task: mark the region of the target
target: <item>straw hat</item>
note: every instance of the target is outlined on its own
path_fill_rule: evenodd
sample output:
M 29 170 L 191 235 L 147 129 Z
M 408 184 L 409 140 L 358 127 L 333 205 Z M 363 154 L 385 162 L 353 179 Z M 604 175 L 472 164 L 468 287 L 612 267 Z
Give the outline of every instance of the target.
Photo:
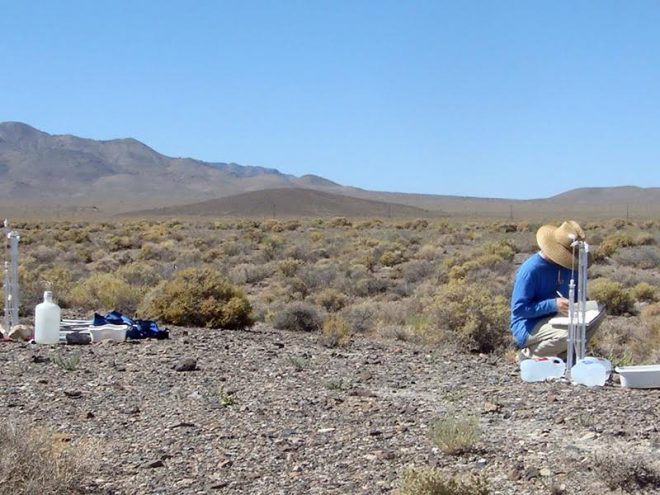
M 537 242 L 543 254 L 552 261 L 566 268 L 577 267 L 578 262 L 577 257 L 577 249 L 575 259 L 573 256 L 573 249 L 570 244 L 575 240 L 585 240 L 585 234 L 583 230 L 577 222 L 570 220 L 563 223 L 558 227 L 551 225 L 545 225 L 539 228 L 536 235 Z

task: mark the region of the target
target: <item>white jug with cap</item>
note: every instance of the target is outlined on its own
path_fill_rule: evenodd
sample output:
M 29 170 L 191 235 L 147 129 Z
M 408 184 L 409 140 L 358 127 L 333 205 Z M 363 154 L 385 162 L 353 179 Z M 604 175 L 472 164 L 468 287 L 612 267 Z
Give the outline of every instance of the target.
M 53 302 L 51 291 L 44 291 L 44 301 L 36 306 L 35 311 L 35 333 L 34 338 L 36 343 L 41 344 L 55 344 L 59 343 L 60 324 L 61 311 L 59 306 Z

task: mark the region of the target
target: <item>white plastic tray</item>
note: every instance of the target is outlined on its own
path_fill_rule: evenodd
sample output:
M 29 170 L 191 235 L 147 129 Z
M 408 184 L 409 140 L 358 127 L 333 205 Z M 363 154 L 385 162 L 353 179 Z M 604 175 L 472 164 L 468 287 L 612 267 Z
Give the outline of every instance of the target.
M 107 324 L 100 326 L 89 326 L 89 332 L 91 335 L 92 342 L 98 342 L 104 340 L 123 341 L 125 340 L 128 327 L 127 325 L 120 325 Z
M 637 388 L 660 388 L 660 364 L 656 365 L 646 365 L 634 366 L 616 367 L 615 370 L 620 375 L 622 387 Z

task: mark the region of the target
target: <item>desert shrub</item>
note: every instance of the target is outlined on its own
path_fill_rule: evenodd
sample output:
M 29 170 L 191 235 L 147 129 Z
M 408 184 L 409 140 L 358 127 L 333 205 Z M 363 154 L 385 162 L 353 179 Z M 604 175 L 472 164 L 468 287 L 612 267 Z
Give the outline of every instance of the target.
M 400 487 L 397 493 L 399 495 L 489 495 L 490 489 L 487 480 L 479 476 L 470 476 L 448 475 L 439 469 L 430 467 L 426 468 L 415 468 L 411 467 L 406 469 L 402 475 Z
M 242 290 L 224 278 L 218 273 L 208 268 L 188 268 L 177 273 L 173 280 L 162 283 L 150 292 L 139 309 L 139 313 L 162 322 L 176 325 L 212 328 L 242 329 L 253 325 L 252 309 L 250 304 Z
M 391 267 L 399 264 L 405 261 L 405 257 L 400 250 L 386 250 L 380 257 L 379 262 L 384 266 Z
M 370 297 L 387 292 L 389 285 L 389 281 L 385 279 L 379 278 L 372 276 L 366 276 L 357 280 L 352 287 L 352 293 L 359 297 Z
M 656 246 L 646 246 L 630 247 L 621 249 L 615 254 L 614 259 L 621 265 L 642 269 L 653 269 L 660 266 L 660 249 Z
M 610 257 L 621 248 L 635 245 L 635 242 L 633 238 L 629 233 L 623 232 L 615 232 L 605 237 L 595 251 L 594 256 L 598 259 L 605 257 Z
M 334 288 L 326 288 L 314 296 L 315 303 L 321 306 L 329 312 L 336 312 L 342 309 L 346 304 L 348 297 Z
M 318 314 L 317 310 L 313 306 L 306 303 L 299 302 L 295 302 L 285 306 L 280 312 L 275 315 L 273 322 L 274 328 L 278 329 L 295 331 L 310 332 L 319 330 L 321 327 L 321 319 Z
M 423 260 L 414 260 L 401 265 L 402 278 L 409 283 L 416 283 L 430 276 L 435 271 L 435 267 L 431 262 Z
M 648 462 L 643 456 L 629 452 L 613 452 L 604 454 L 598 454 L 594 456 L 594 468 L 609 488 L 614 491 L 623 490 L 627 493 L 638 493 L 640 489 L 651 488 L 660 486 L 660 471 L 653 467 L 652 463 Z
M 273 272 L 273 268 L 268 264 L 263 264 L 259 265 L 247 263 L 241 263 L 231 268 L 229 272 L 229 277 L 234 283 L 241 284 L 251 284 L 259 282 L 269 277 Z
M 511 270 L 511 263 L 517 250 L 513 244 L 507 240 L 495 243 L 489 242 L 477 248 L 473 249 L 470 253 L 457 255 L 450 257 L 443 261 L 442 266 L 448 273 L 451 280 L 470 280 L 476 278 L 469 275 L 473 272 L 482 272 L 486 269 L 496 275 L 501 274 L 508 274 Z
M 292 258 L 287 258 L 277 263 L 277 269 L 283 276 L 288 277 L 293 277 L 296 273 L 302 264 L 302 262 L 296 259 Z
M 428 261 L 433 261 L 439 257 L 442 253 L 442 249 L 435 246 L 431 244 L 426 244 L 421 246 L 417 252 L 416 256 L 420 259 Z
M 340 317 L 335 316 L 327 319 L 323 324 L 319 340 L 322 345 L 332 348 L 337 347 L 346 347 L 350 342 L 351 333 L 348 323 Z
M 141 246 L 138 258 L 142 260 L 152 260 L 164 262 L 173 262 L 176 258 L 175 249 L 176 245 L 174 241 L 168 240 L 157 244 L 150 242 L 146 242 Z
M 89 475 L 95 464 L 95 451 L 91 443 L 75 442 L 68 442 L 68 438 L 53 433 L 45 429 L 36 428 L 12 421 L 4 421 L 0 427 L 0 484 L 2 493 L 9 493 L 21 495 L 43 494 L 64 495 L 83 493 L 82 484 L 85 475 Z
M 113 274 L 103 273 L 95 273 L 72 289 L 70 299 L 71 305 L 89 310 L 100 311 L 114 309 L 130 314 L 134 312 L 143 296 L 143 292 L 138 288 L 132 286 L 122 279 Z
M 634 300 L 640 302 L 655 302 L 657 299 L 657 288 L 650 284 L 645 282 L 640 282 L 634 286 L 631 290 L 631 295 Z
M 378 326 L 378 335 L 384 338 L 397 340 L 404 341 L 412 341 L 417 340 L 416 335 L 412 328 L 406 325 L 394 324 L 384 324 Z
M 430 433 L 433 443 L 445 453 L 452 455 L 460 454 L 471 450 L 479 440 L 480 436 L 479 420 L 477 416 L 460 414 L 455 411 L 448 411 L 445 417 L 439 419 L 433 422 L 431 426 Z
M 495 295 L 480 284 L 467 283 L 460 280 L 453 280 L 438 291 L 434 297 L 433 312 L 439 326 L 448 329 L 455 341 L 459 346 L 471 351 L 482 352 L 491 352 L 497 349 L 503 349 L 510 340 L 508 329 L 509 314 L 510 310 L 507 299 L 500 295 Z
M 660 317 L 660 303 L 654 303 L 644 307 L 641 311 L 641 316 L 648 319 L 658 317 Z
M 139 261 L 137 262 L 133 262 L 120 267 L 117 271 L 116 274 L 132 286 L 140 286 L 144 287 L 157 285 L 161 280 L 161 274 L 158 264 L 149 262 Z
M 41 263 L 47 263 L 52 262 L 59 258 L 61 254 L 60 250 L 53 247 L 48 246 L 44 245 L 40 245 L 30 252 L 33 258 L 37 261 Z
M 328 221 L 328 226 L 335 228 L 344 227 L 348 227 L 352 226 L 352 222 L 345 217 L 336 217 Z
M 364 334 L 370 332 L 375 326 L 378 313 L 378 305 L 370 302 L 365 302 L 353 305 L 352 305 L 343 309 L 341 313 L 342 318 L 347 322 L 352 333 L 360 333 Z
M 608 313 L 612 315 L 622 315 L 633 311 L 633 300 L 629 292 L 621 283 L 605 278 L 599 278 L 590 282 L 589 287 L 589 298 L 596 300 L 605 305 Z

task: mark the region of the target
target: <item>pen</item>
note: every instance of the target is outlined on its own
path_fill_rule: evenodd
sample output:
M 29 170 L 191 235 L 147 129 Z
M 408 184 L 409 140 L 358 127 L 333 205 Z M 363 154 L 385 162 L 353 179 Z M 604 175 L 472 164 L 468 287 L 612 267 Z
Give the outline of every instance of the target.
M 557 289 L 556 293 L 559 297 L 564 298 L 564 297 Z

